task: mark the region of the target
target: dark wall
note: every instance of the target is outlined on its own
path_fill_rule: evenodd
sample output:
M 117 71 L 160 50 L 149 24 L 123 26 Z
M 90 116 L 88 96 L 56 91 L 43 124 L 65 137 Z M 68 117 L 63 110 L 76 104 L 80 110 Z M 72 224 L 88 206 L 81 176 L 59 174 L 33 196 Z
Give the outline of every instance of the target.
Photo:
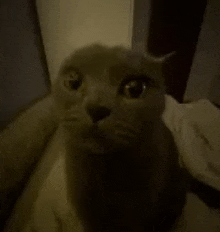
M 177 99 L 178 101 L 182 102 L 190 69 L 195 51 L 198 38 L 200 32 L 207 1 L 205 0 L 186 0 L 182 1 L 172 0 L 151 0 L 151 13 L 148 36 L 148 51 L 156 55 L 163 55 L 172 51 L 176 51 L 177 53 L 176 57 L 172 61 L 169 67 L 166 66 L 165 73 L 167 88 L 167 92 Z
M 29 103 L 34 99 L 43 96 L 48 91 L 49 85 L 49 79 L 40 32 L 34 1 L 28 0 L 1 0 L 0 5 L 0 99 L 0 129 L 5 125 L 10 117 L 21 107 Z
M 182 102 L 190 69 L 202 23 L 206 5 L 206 0 L 186 0 L 182 1 L 174 0 L 134 0 L 134 17 L 133 28 L 132 49 L 140 51 L 146 51 L 156 56 L 161 56 L 173 51 L 177 52 L 175 57 L 171 61 L 164 69 L 164 74 L 166 81 L 167 93 L 170 94 L 180 102 Z

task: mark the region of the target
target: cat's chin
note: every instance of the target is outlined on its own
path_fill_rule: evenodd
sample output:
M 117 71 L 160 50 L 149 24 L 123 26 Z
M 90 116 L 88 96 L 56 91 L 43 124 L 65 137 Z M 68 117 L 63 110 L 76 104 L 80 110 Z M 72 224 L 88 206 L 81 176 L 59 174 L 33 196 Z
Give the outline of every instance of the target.
M 106 138 L 104 137 L 100 137 L 96 136 L 98 137 L 90 137 L 84 138 L 81 145 L 85 148 L 83 149 L 87 149 L 89 153 L 100 155 L 108 153 L 111 153 L 128 148 L 130 145 L 129 141 L 125 139 L 115 136 L 111 138 L 110 137 Z
M 71 122 L 66 122 L 62 124 L 62 126 L 65 132 L 65 136 L 72 146 L 80 147 L 84 150 L 86 150 L 90 153 L 97 154 L 104 154 L 126 149 L 137 143 L 137 138 L 134 137 L 134 134 L 126 132 L 122 130 L 117 129 L 115 130 L 107 128 L 103 128 L 102 126 L 98 126 L 94 124 L 89 124 L 81 125 Z

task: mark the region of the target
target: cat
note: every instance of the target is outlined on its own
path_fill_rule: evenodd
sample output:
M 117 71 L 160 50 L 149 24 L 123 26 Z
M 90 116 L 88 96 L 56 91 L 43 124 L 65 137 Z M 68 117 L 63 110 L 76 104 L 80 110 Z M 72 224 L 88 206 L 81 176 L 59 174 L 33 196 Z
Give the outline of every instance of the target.
M 8 161 L 15 151 L 16 144 L 20 144 L 18 155 L 22 158 L 16 167 L 12 161 L 9 170 L 14 173 L 22 172 L 18 176 L 14 175 L 10 178 L 6 178 L 11 188 L 24 178 L 28 164 L 33 164 L 38 152 L 41 153 L 47 141 L 59 125 L 67 151 L 64 158 L 68 201 L 77 217 L 83 229 L 77 232 L 91 232 L 95 231 L 110 232 L 118 232 L 169 231 L 176 223 L 181 215 L 186 199 L 186 193 L 188 189 L 188 179 L 186 170 L 179 166 L 179 155 L 172 134 L 161 119 L 165 108 L 165 89 L 162 70 L 165 63 L 169 62 L 170 54 L 161 58 L 156 58 L 127 49 L 121 46 L 110 47 L 100 44 L 91 44 L 73 52 L 62 64 L 57 79 L 53 85 L 48 96 L 26 111 L 2 134 L 1 151 L 8 151 L 4 159 Z M 62 183 L 58 180 L 48 178 L 52 186 L 51 191 Z M 43 215 L 45 206 L 43 202 L 40 207 L 39 214 Z M 11 140 L 12 150 L 7 149 L 7 145 Z M 42 231 L 30 226 L 29 231 Z M 19 231 L 10 229 L 10 223 L 8 231 Z M 33 151 L 34 156 L 30 157 Z
M 61 66 L 56 82 L 52 87 L 52 97 L 56 105 L 54 113 L 59 120 L 60 127 L 65 131 L 65 141 L 67 152 L 65 159 L 67 182 L 67 190 L 68 198 L 83 226 L 85 232 L 102 231 L 118 231 L 122 232 L 135 231 L 139 232 L 148 231 L 169 231 L 182 213 L 185 202 L 188 185 L 186 171 L 179 166 L 179 155 L 172 134 L 162 121 L 162 114 L 165 108 L 165 92 L 164 81 L 162 77 L 162 69 L 165 62 L 169 59 L 169 55 L 164 58 L 155 58 L 135 52 L 121 46 L 110 47 L 100 44 L 92 44 L 77 50 L 66 59 Z

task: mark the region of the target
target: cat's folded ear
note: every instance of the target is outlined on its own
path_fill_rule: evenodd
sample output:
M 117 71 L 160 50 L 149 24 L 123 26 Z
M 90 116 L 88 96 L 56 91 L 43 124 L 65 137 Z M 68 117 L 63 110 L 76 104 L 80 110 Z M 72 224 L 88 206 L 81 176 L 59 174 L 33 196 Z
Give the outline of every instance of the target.
M 145 54 L 145 56 L 146 58 L 151 60 L 155 63 L 162 64 L 169 62 L 176 56 L 176 51 L 173 51 L 165 55 L 158 57 L 156 57 L 151 54 Z

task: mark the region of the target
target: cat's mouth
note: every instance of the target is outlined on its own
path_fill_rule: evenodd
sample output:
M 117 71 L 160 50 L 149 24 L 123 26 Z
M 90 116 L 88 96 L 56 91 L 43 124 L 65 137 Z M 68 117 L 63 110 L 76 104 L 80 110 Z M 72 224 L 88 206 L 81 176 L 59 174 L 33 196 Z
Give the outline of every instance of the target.
M 86 133 L 86 136 L 96 139 L 105 139 L 109 141 L 118 141 L 118 142 L 123 140 L 128 142 L 133 140 L 135 138 L 135 134 L 130 132 L 131 131 L 124 130 L 120 128 L 114 127 L 108 130 L 107 128 L 106 130 L 102 128 L 103 127 L 97 125 L 93 125 L 88 129 L 88 133 Z
M 85 122 L 80 121 L 79 118 L 75 118 L 71 117 L 72 118 L 65 118 L 61 123 L 70 134 L 72 136 L 76 136 L 82 141 L 85 146 L 89 145 L 89 147 L 92 146 L 98 147 L 102 150 L 108 151 L 110 150 L 129 146 L 135 142 L 138 136 L 136 135 L 138 134 L 136 130 L 128 126 L 116 121 L 114 123 L 110 122 L 103 121 L 102 123 L 97 123 L 97 124 Z
M 80 136 L 81 136 L 83 143 L 92 153 L 99 154 L 110 153 L 126 148 L 132 144 L 133 139 L 133 135 L 129 135 L 129 134 L 121 130 L 103 130 L 105 129 L 98 127 L 100 126 L 92 126 L 83 131 Z

